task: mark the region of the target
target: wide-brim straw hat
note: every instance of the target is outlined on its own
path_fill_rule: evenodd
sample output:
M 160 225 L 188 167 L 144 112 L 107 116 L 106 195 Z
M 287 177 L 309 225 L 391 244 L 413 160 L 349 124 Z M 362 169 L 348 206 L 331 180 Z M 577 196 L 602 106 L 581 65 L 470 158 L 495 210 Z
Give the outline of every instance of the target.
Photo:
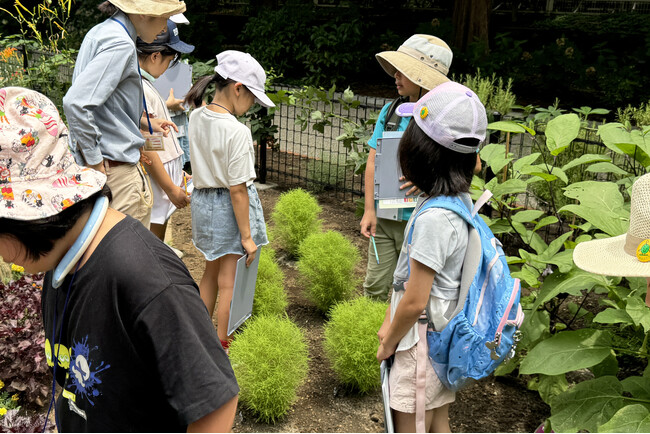
M 650 173 L 639 178 L 633 185 L 631 197 L 630 222 L 629 228 L 626 234 L 609 238 L 582 242 L 575 247 L 573 255 L 574 264 L 584 270 L 596 274 L 610 276 L 643 277 L 650 277 Z
M 376 54 L 376 58 L 384 70 L 392 77 L 399 71 L 413 83 L 427 90 L 431 90 L 438 85 L 450 81 L 447 77 L 453 58 L 452 50 L 443 40 L 434 36 L 423 34 L 415 34 L 408 39 L 395 51 L 386 51 Z
M 164 16 L 169 18 L 172 15 L 179 14 L 186 11 L 186 6 L 184 1 L 172 0 L 109 0 L 111 4 L 112 4 L 123 12 L 129 14 L 135 14 L 162 17 Z
M 102 189 L 106 182 L 106 175 L 98 171 L 77 165 L 68 148 L 68 131 L 60 116 L 56 107 L 47 97 L 35 91 L 18 87 L 0 88 L 0 218 L 28 221 L 54 216 L 70 206 L 89 197 Z

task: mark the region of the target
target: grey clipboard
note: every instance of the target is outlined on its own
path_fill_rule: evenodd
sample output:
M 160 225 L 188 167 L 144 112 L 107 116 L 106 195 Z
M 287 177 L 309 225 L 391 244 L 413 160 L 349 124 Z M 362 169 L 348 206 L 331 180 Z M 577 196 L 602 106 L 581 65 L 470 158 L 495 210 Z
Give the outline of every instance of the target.
M 391 357 L 382 361 L 380 365 L 380 370 L 382 394 L 382 398 L 384 409 L 384 417 L 385 433 L 395 433 L 391 409 L 389 403 L 389 375 L 392 363 L 393 357 Z
M 382 138 L 377 139 L 377 144 L 375 162 L 374 187 L 374 197 L 376 200 L 406 198 L 406 190 L 399 190 L 402 182 L 398 181 L 402 174 L 398 161 L 398 146 L 403 133 L 402 131 L 383 132 Z
M 229 336 L 252 315 L 253 303 L 260 256 L 262 247 L 259 245 L 255 258 L 248 268 L 246 265 L 246 259 L 247 255 L 243 255 L 237 262 L 232 298 L 230 308 L 230 312 L 227 335 Z
M 180 62 L 168 69 L 153 83 L 154 88 L 158 91 L 163 98 L 167 100 L 171 88 L 174 88 L 174 97 L 183 100 L 192 85 L 192 67 L 184 63 Z

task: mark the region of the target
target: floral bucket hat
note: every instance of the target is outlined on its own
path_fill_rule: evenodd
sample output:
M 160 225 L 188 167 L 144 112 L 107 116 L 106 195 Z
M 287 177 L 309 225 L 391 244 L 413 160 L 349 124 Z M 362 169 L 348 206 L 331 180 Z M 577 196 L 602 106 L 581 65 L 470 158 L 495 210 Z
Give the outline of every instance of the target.
M 77 165 L 68 149 L 68 131 L 60 116 L 56 107 L 47 97 L 35 91 L 17 87 L 0 88 L 0 218 L 28 221 L 52 216 L 101 190 L 106 182 L 106 176 L 100 172 Z

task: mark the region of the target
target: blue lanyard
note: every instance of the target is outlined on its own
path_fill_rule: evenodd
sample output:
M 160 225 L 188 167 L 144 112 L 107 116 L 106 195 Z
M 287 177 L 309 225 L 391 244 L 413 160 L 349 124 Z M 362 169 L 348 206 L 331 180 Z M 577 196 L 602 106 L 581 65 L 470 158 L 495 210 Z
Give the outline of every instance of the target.
M 144 94 L 143 95 L 143 102 L 147 120 L 150 134 L 153 134 L 153 129 L 151 124 L 146 101 Z M 124 24 L 112 16 L 110 19 L 116 22 L 122 26 L 122 27 L 130 38 L 130 34 L 128 30 Z M 140 68 L 138 59 L 136 57 L 136 63 L 138 67 L 138 72 L 140 76 L 141 82 L 141 87 L 142 85 L 142 76 Z

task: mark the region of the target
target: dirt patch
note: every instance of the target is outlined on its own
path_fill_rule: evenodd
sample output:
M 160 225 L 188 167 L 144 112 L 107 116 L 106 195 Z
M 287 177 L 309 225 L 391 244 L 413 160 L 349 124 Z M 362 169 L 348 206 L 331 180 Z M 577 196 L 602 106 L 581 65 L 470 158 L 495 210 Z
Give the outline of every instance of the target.
M 233 432 L 384 432 L 383 409 L 379 390 L 364 396 L 360 396 L 346 389 L 339 383 L 329 365 L 322 347 L 325 319 L 305 296 L 299 281 L 295 263 L 279 253 L 278 258 L 286 276 L 285 285 L 289 300 L 288 315 L 304 331 L 309 347 L 309 368 L 308 379 L 298 392 L 298 398 L 287 416 L 274 425 L 257 423 L 253 415 L 241 407 L 235 422 Z M 509 376 L 496 378 L 490 377 L 461 391 L 450 408 L 451 426 L 454 432 L 532 432 L 549 414 L 549 407 L 542 402 L 537 393 L 527 390 L 525 378 Z M 356 271 L 360 278 L 364 275 L 367 256 L 367 242 L 359 233 L 359 218 L 354 215 L 354 203 L 321 196 L 323 227 L 341 232 L 358 247 L 362 260 Z M 204 258 L 194 247 L 191 240 L 191 215 L 188 207 L 174 214 L 172 225 L 173 244 L 184 252 L 183 260 L 198 283 L 204 268 Z M 282 190 L 274 188 L 258 191 L 267 221 Z

